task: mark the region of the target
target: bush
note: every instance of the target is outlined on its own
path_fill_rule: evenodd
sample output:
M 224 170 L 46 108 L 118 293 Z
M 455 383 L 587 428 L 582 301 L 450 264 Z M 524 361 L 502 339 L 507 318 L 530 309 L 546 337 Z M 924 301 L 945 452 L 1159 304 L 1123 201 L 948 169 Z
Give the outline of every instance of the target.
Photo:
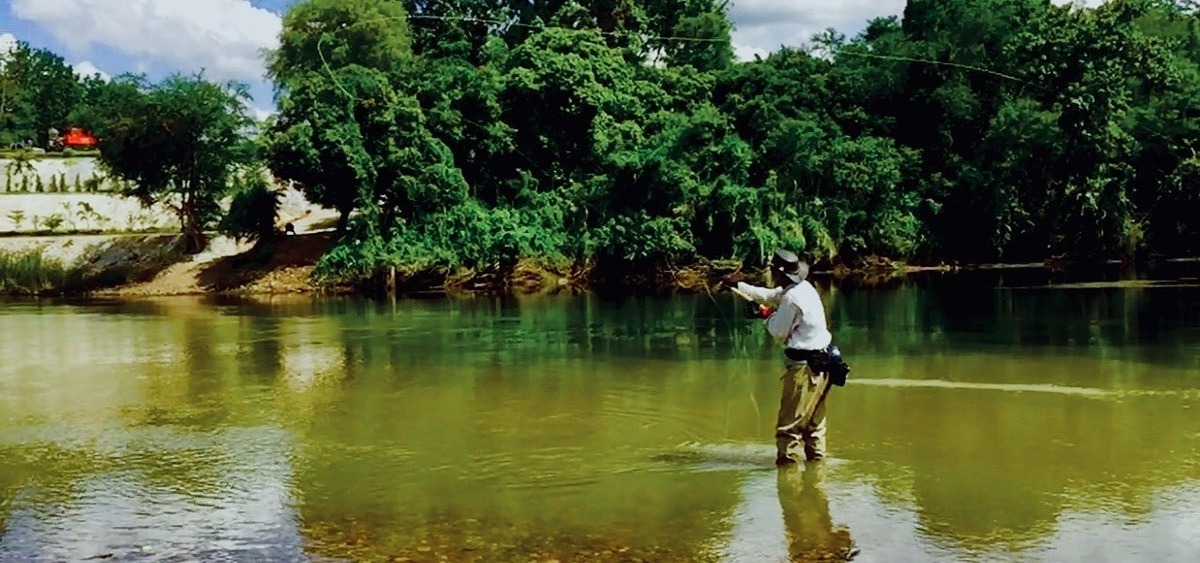
M 234 193 L 228 211 L 218 224 L 218 231 L 237 240 L 256 241 L 268 241 L 275 236 L 275 223 L 278 216 L 282 195 L 279 191 L 273 189 L 260 169 L 253 172 L 241 175 L 234 179 Z
M 395 266 L 405 276 L 425 272 L 446 272 L 459 268 L 478 270 L 513 264 L 520 259 L 530 259 L 548 263 L 567 262 L 571 237 L 562 227 L 561 209 L 546 197 L 536 209 L 503 206 L 492 208 L 473 200 L 425 217 L 413 223 L 400 222 L 386 242 L 370 234 L 364 220 L 355 218 L 346 237 L 322 258 L 317 268 L 318 278 L 342 281 L 368 278 L 385 268 Z
M 11 294 L 22 294 L 35 295 L 43 292 L 61 290 L 66 284 L 72 272 L 61 261 L 45 256 L 40 248 L 21 251 L 0 251 L 0 292 Z

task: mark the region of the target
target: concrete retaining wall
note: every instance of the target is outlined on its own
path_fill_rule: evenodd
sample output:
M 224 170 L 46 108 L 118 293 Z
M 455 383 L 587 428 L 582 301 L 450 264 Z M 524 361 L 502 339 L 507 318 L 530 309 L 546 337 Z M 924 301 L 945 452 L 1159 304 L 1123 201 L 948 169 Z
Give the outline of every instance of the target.
M 145 210 L 136 199 L 111 194 L 97 193 L 57 193 L 23 194 L 0 194 L 0 233 L 25 233 L 49 230 L 49 224 L 57 224 L 53 231 L 96 230 L 111 232 L 139 232 L 162 229 L 178 229 L 178 218 L 166 205 Z
M 160 231 L 165 230 L 178 232 L 179 219 L 169 206 L 161 205 L 146 209 L 135 199 L 118 195 L 119 187 L 114 179 L 108 178 L 93 157 L 73 157 L 68 158 L 37 158 L 31 162 L 33 170 L 15 174 L 11 170 L 12 159 L 0 158 L 0 234 L 52 232 L 62 233 L 76 231 L 102 231 L 107 233 Z M 313 221 L 330 215 L 307 201 L 303 194 L 290 185 L 283 190 L 280 213 L 280 224 L 291 221 Z M 39 178 L 43 188 L 42 192 L 35 191 Z M 221 205 L 225 209 L 230 204 L 227 198 Z M 60 186 L 65 186 L 66 192 L 57 191 Z M 76 191 L 76 186 L 82 187 L 83 191 Z M 23 185 L 29 191 L 20 191 Z
M 90 157 L 72 157 L 68 158 L 36 158 L 31 161 L 32 170 L 18 172 L 13 169 L 14 160 L 0 157 L 0 194 L 22 192 L 22 188 L 29 193 L 35 192 L 40 181 L 43 192 L 50 192 L 53 185 L 56 190 L 64 189 L 69 192 L 82 191 L 111 191 L 116 188 L 116 182 L 106 176 L 94 158 Z

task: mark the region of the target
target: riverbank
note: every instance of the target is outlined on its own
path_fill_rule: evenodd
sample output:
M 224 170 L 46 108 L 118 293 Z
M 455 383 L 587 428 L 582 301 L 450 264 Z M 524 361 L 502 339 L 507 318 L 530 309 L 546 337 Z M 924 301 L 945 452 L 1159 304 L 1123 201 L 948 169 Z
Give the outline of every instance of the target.
M 180 235 L 172 233 L 0 237 L 0 293 L 49 296 L 166 296 L 220 294 L 243 295 L 314 294 L 540 294 L 589 292 L 606 293 L 701 293 L 714 291 L 722 281 L 764 282 L 762 271 L 744 269 L 740 262 L 729 260 L 700 260 L 688 263 L 586 264 L 564 265 L 527 260 L 495 265 L 487 270 L 429 270 L 406 276 L 399 270 L 380 272 L 366 279 L 330 281 L 315 277 L 317 262 L 336 243 L 336 232 L 326 224 L 331 220 L 318 212 L 296 220 L 297 235 L 281 235 L 268 244 L 256 245 L 213 235 L 204 253 L 185 255 Z M 909 264 L 874 257 L 852 264 L 815 264 L 812 274 L 814 279 L 858 287 L 890 287 L 917 276 L 1000 270 L 1039 270 L 1069 277 L 1082 271 L 1094 276 L 1094 268 L 1055 260 L 1020 264 L 934 265 Z
M 283 236 L 269 245 L 256 246 L 210 232 L 206 251 L 193 255 L 184 254 L 176 218 L 169 209 L 161 207 L 143 211 L 148 220 L 134 228 L 119 221 L 125 211 L 141 206 L 138 202 L 117 194 L 26 194 L 0 196 L 0 207 L 14 208 L 5 215 L 9 221 L 0 232 L 0 294 L 88 296 L 186 295 L 214 293 L 306 293 L 336 289 L 313 284 L 310 275 L 318 259 L 332 245 L 332 225 L 337 221 L 337 213 L 311 204 L 295 188 L 282 189 L 279 228 L 291 223 L 297 235 Z M 72 206 L 85 207 L 91 214 L 57 232 L 36 232 L 24 218 L 45 215 L 53 210 Z M 87 227 L 90 232 L 73 232 Z
M 717 285 L 721 279 L 759 279 L 755 273 L 743 272 L 739 263 L 731 261 L 702 261 L 690 264 L 620 265 L 588 264 L 565 266 L 529 261 L 497 265 L 489 270 L 431 270 L 408 276 L 388 271 L 367 279 L 331 283 L 317 279 L 313 272 L 322 255 L 335 243 L 336 233 L 327 229 L 280 237 L 268 244 L 258 245 L 237 242 L 221 236 L 211 237 L 207 250 L 197 255 L 185 255 L 179 234 L 109 235 L 80 235 L 0 238 L 0 291 L 29 295 L 161 296 L 206 294 L 421 293 L 517 293 L 528 294 L 606 290 L 620 287 L 627 291 L 704 291 Z M 902 273 L 903 269 L 892 267 L 881 275 Z
M 166 206 L 143 209 L 138 201 L 113 193 L 17 193 L 0 196 L 0 294 L 47 295 L 161 296 L 207 294 L 312 294 L 316 293 L 401 294 L 533 294 L 571 292 L 632 293 L 708 292 L 725 280 L 763 282 L 762 272 L 744 269 L 740 261 L 703 259 L 684 262 L 594 262 L 562 264 L 528 259 L 492 265 L 485 269 L 430 269 L 406 275 L 403 267 L 333 283 L 314 278 L 317 262 L 335 244 L 337 212 L 312 204 L 294 187 L 283 188 L 278 228 L 290 223 L 296 232 L 257 247 L 211 233 L 208 248 L 199 255 L 185 255 L 179 245 L 177 216 Z M 985 269 L 1045 269 L 1053 271 L 1074 267 L 1054 260 L 1020 264 L 908 264 L 877 256 L 850 263 L 814 263 L 813 278 L 858 286 L 885 287 L 901 283 L 917 274 L 942 274 Z
M 219 236 L 212 237 L 205 252 L 192 255 L 184 253 L 183 236 L 176 234 L 16 237 L 0 239 L 0 292 L 22 295 L 111 296 L 161 296 L 210 294 L 239 294 L 312 293 L 340 290 L 316 283 L 311 275 L 318 259 L 332 243 L 334 233 L 319 231 L 281 238 L 269 245 L 254 245 Z
M 108 296 L 164 296 L 218 294 L 252 295 L 299 294 L 535 294 L 593 292 L 650 293 L 700 293 L 712 291 L 724 280 L 763 282 L 762 272 L 744 269 L 739 261 L 701 260 L 690 263 L 601 264 L 591 263 L 569 266 L 527 260 L 498 265 L 486 270 L 430 270 L 407 276 L 397 271 L 384 271 L 368 279 L 329 282 L 314 276 L 318 261 L 336 241 L 336 232 L 316 224 L 300 223 L 299 234 L 280 236 L 269 244 L 255 245 L 213 235 L 204 253 L 185 255 L 179 234 L 103 235 L 71 235 L 0 238 L 0 293 L 27 295 Z M 985 268 L 1040 268 L 1042 264 L 961 266 L 953 265 L 910 265 L 877 258 L 851 266 L 843 264 L 814 268 L 813 277 L 858 285 L 879 286 L 902 282 L 910 276 L 927 273 L 946 273 Z

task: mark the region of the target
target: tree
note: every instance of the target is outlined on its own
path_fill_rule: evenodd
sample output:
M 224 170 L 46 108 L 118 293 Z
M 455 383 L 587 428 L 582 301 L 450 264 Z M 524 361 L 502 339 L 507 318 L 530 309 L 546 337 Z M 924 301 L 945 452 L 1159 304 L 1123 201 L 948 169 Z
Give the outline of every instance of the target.
M 391 77 L 399 77 L 413 62 L 411 38 L 408 27 L 407 14 L 402 3 L 371 0 L 303 0 L 291 6 L 284 16 L 279 47 L 268 55 L 268 73 L 282 96 L 296 83 L 304 82 L 311 73 L 328 77 L 331 71 L 351 65 L 356 65 L 377 70 Z
M 173 75 L 157 84 L 142 87 L 122 105 L 111 109 L 104 128 L 107 132 L 100 156 L 101 161 L 113 174 L 132 184 L 125 193 L 136 197 L 145 205 L 165 203 L 173 206 L 179 216 L 183 233 L 187 236 L 187 251 L 198 252 L 205 247 L 203 232 L 214 224 L 219 214 L 218 199 L 226 193 L 230 176 L 237 167 L 248 163 L 255 157 L 246 132 L 253 122 L 247 114 L 245 102 L 248 98 L 245 87 L 237 83 L 218 84 L 205 81 L 201 76 L 189 77 Z
M 700 71 L 727 71 L 734 63 L 734 54 L 731 42 L 732 24 L 722 7 L 701 12 L 681 18 L 672 30 L 671 39 L 665 40 L 668 63 L 674 66 L 690 65 Z
M 1141 228 L 1135 201 L 1137 172 L 1134 165 L 1143 144 L 1133 134 L 1135 102 L 1148 105 L 1150 99 L 1180 88 L 1183 68 L 1176 64 L 1168 43 L 1132 24 L 1167 6 L 1151 0 L 1107 3 L 1095 9 L 1076 11 L 1059 9 L 1036 21 L 1013 48 L 1014 56 L 1027 63 L 1022 67 L 1029 77 L 1046 85 L 1036 95 L 1046 108 L 1056 108 L 1063 141 L 1060 166 L 1048 218 L 1055 227 L 1051 232 L 1051 245 L 1074 255 L 1093 258 L 1122 252 Z
M 269 54 L 269 73 L 277 88 L 280 112 L 269 128 L 265 152 L 271 169 L 281 179 L 297 182 L 311 201 L 339 210 L 338 231 L 345 232 L 351 212 L 362 202 L 370 204 L 375 198 L 359 196 L 374 191 L 363 184 L 374 181 L 367 146 L 396 141 L 388 138 L 365 139 L 360 114 L 368 121 L 379 122 L 379 116 L 365 116 L 364 112 L 387 111 L 383 99 L 369 97 L 373 94 L 390 97 L 412 63 L 411 43 L 403 4 L 358 0 L 306 0 L 291 7 L 285 15 L 278 49 Z
M 15 48 L 3 58 L 0 71 L 0 142 L 5 145 L 30 140 L 37 146 L 46 146 L 48 128 L 64 126 L 70 112 L 79 100 L 80 90 L 78 80 L 73 70 L 60 56 L 43 49 L 34 49 L 24 42 L 18 42 Z
M 108 126 L 114 122 L 110 118 L 114 112 L 119 112 L 123 107 L 137 105 L 144 91 L 150 86 L 141 75 L 123 74 L 111 80 L 105 80 L 97 76 L 86 77 L 81 80 L 79 101 L 72 109 L 68 116 L 68 120 L 71 124 L 86 128 L 102 139 L 108 135 Z
M 449 150 L 424 127 L 424 116 L 416 99 L 396 93 L 383 72 L 354 65 L 338 70 L 331 80 L 311 74 L 307 82 L 293 83 L 267 143 L 267 157 L 275 174 L 282 179 L 298 182 L 314 201 L 340 210 L 339 229 L 345 231 L 351 211 L 358 210 L 370 216 L 373 232 L 386 238 L 397 218 L 412 218 L 429 211 L 459 202 L 466 197 L 466 184 L 455 166 Z
M 272 187 L 268 172 L 260 168 L 249 168 L 233 174 L 231 191 L 233 192 L 228 212 L 220 219 L 219 230 L 235 240 L 244 240 L 262 244 L 272 242 L 277 232 L 275 226 L 281 203 L 282 193 Z
M 285 17 L 280 49 L 272 55 L 271 73 L 279 92 L 280 113 L 270 126 L 265 144 L 270 169 L 281 179 L 296 182 L 313 201 L 336 208 L 340 212 L 339 230 L 344 237 L 332 253 L 332 261 L 344 260 L 357 271 L 372 272 L 392 260 L 403 245 L 429 221 L 464 204 L 469 197 L 467 184 L 449 147 L 430 132 L 423 107 L 414 95 L 413 57 L 402 4 L 359 1 L 310 0 L 293 7 Z M 360 217 L 351 225 L 350 214 L 357 211 Z
M 662 58 L 671 66 L 690 65 L 699 70 L 727 70 L 733 63 L 734 55 L 730 41 L 732 24 L 728 16 L 728 2 L 711 0 L 640 0 L 638 13 L 644 14 L 642 28 L 645 39 L 642 52 L 642 57 Z

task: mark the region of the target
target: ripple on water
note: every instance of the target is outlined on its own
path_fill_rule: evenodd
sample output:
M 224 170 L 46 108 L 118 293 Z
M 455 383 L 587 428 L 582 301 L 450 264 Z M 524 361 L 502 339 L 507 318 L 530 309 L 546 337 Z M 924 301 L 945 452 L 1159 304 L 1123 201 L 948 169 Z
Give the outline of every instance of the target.
M 685 442 L 669 451 L 652 455 L 653 461 L 664 462 L 671 467 L 685 467 L 690 471 L 737 471 L 771 469 L 775 467 L 774 446 L 769 444 L 751 443 L 711 443 Z
M 612 472 L 614 463 L 580 463 L 588 449 L 577 446 L 563 446 L 561 447 L 546 447 L 521 454 L 517 470 L 508 472 L 507 489 L 517 491 L 535 491 L 545 495 L 558 495 L 565 494 L 600 483 L 602 478 Z
M 603 403 L 590 415 L 605 422 L 618 424 L 628 422 L 635 424 L 639 430 L 654 429 L 657 434 L 676 436 L 694 436 L 715 424 L 708 412 L 699 409 L 685 408 L 672 401 L 665 400 L 658 394 L 638 386 L 610 390 L 605 393 Z

